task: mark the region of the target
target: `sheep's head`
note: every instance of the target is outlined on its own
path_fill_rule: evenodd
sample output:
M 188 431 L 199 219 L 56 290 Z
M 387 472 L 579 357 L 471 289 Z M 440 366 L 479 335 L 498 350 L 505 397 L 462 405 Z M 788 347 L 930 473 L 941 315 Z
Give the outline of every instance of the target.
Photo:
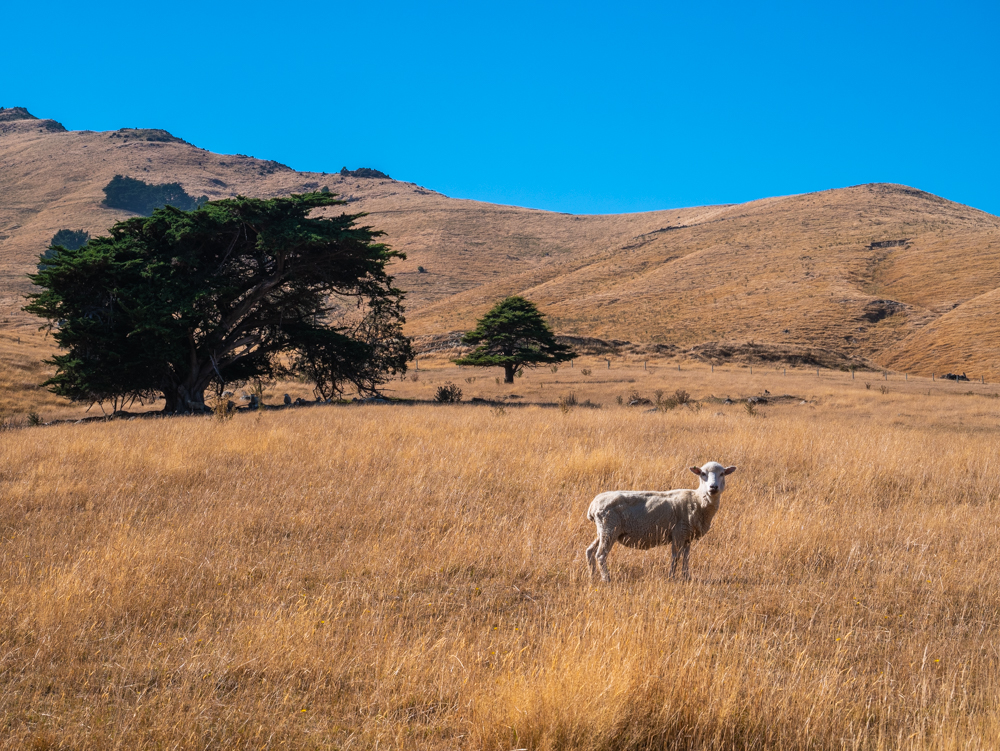
M 736 470 L 736 466 L 725 467 L 717 462 L 710 462 L 701 467 L 694 466 L 690 467 L 690 471 L 700 477 L 700 485 L 699 490 L 707 492 L 709 496 L 714 497 L 722 493 L 725 488 L 725 476 L 731 474 Z

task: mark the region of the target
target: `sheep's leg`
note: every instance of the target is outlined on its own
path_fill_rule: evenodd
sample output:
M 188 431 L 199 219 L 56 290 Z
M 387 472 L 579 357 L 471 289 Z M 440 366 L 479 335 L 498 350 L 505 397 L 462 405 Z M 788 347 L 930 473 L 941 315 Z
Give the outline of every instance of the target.
M 598 536 L 586 550 L 586 555 L 591 579 L 597 571 L 595 556 L 600 543 L 600 536 Z
M 683 546 L 682 551 L 683 558 L 682 569 L 682 575 L 685 580 L 690 581 L 691 577 L 689 569 L 690 541 Z
M 670 571 L 670 578 L 674 578 L 676 573 L 676 568 L 679 557 L 681 553 L 681 547 L 676 540 L 671 540 L 672 557 Z
M 596 558 L 602 581 L 606 582 L 610 582 L 610 575 L 607 567 L 606 560 L 609 553 L 615 542 L 616 536 L 602 529 L 599 534 Z

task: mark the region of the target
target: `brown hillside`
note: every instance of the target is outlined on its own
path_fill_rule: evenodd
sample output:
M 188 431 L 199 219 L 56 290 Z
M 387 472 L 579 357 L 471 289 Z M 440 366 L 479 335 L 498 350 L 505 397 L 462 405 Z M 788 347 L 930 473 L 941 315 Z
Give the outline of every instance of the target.
M 651 233 L 585 258 L 563 260 L 526 273 L 511 276 L 417 311 L 412 320 L 418 328 L 458 328 L 500 295 L 518 291 L 541 303 L 562 332 L 690 346 L 714 340 L 769 342 L 793 348 L 824 347 L 916 372 L 954 368 L 979 369 L 996 367 L 997 354 L 970 347 L 954 362 L 927 359 L 919 348 L 900 348 L 900 343 L 935 322 L 947 312 L 957 322 L 965 305 L 974 303 L 977 317 L 997 310 L 990 293 L 1000 285 L 1000 219 L 903 186 L 868 185 L 813 194 L 766 200 L 731 207 Z M 957 333 L 953 326 L 935 327 L 948 342 Z
M 58 122 L 34 119 L 27 114 L 0 120 L 0 319 L 7 330 L 25 330 L 37 323 L 18 310 L 31 286 L 25 278 L 56 231 L 65 228 L 101 233 L 128 213 L 102 208 L 103 188 L 116 173 L 152 182 L 179 182 L 191 196 L 277 196 L 326 186 L 351 202 L 345 210 L 370 212 L 369 223 L 386 231 L 388 242 L 409 255 L 394 268 L 398 284 L 408 291 L 408 332 L 428 338 L 467 328 L 502 295 L 522 293 L 540 304 L 559 334 L 617 339 L 695 356 L 764 350 L 806 358 L 811 349 L 837 353 L 842 362 L 871 362 L 919 374 L 956 370 L 1000 379 L 1000 340 L 995 336 L 969 338 L 969 332 L 996 326 L 1000 284 L 1000 218 L 904 186 L 878 184 L 730 205 L 611 216 L 576 216 L 455 199 L 397 180 L 296 172 L 275 162 L 210 153 L 160 130 L 61 131 Z

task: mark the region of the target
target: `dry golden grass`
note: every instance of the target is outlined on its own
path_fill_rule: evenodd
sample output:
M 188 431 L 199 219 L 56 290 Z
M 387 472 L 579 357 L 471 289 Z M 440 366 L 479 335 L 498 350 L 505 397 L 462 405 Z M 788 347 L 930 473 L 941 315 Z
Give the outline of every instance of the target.
M 53 369 L 43 361 L 54 353 L 51 340 L 28 326 L 0 333 L 0 421 L 25 418 L 29 412 L 43 413 L 50 419 L 74 415 L 83 411 L 54 395 L 39 385 L 52 375 Z
M 887 395 L 843 375 L 808 380 L 805 372 L 785 377 L 808 404 L 769 405 L 753 418 L 739 404 L 651 413 L 606 404 L 601 410 L 451 406 L 327 406 L 218 419 L 176 418 L 0 432 L 0 703 L 2 748 L 442 748 L 497 749 L 814 748 L 991 748 L 1000 733 L 1000 583 L 994 563 L 1000 495 L 996 458 L 998 401 L 983 387 L 890 381 Z M 583 552 L 594 531 L 583 515 L 593 494 L 608 488 L 665 488 L 691 485 L 685 466 L 711 459 L 737 464 L 711 534 L 694 545 L 691 584 L 667 580 L 669 552 L 615 549 L 609 561 L 615 582 L 606 587 L 587 580 Z M 758 372 L 703 372 L 659 377 L 666 386 L 688 377 L 691 393 L 753 391 L 784 376 Z M 428 363 L 420 378 L 448 376 Z

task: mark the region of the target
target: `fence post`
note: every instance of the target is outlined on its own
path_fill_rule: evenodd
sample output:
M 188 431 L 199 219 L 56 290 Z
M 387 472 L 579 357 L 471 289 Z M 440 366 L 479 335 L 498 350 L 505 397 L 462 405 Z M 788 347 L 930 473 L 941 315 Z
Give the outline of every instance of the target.
M 606 360 L 607 364 L 607 369 L 610 369 L 610 359 L 608 359 Z
M 678 364 L 678 372 L 682 371 L 681 370 L 681 366 L 679 362 Z
M 712 364 L 711 367 L 711 372 L 714 373 L 714 364 Z
M 646 368 L 648 360 L 644 360 L 644 371 L 646 371 L 647 367 Z

